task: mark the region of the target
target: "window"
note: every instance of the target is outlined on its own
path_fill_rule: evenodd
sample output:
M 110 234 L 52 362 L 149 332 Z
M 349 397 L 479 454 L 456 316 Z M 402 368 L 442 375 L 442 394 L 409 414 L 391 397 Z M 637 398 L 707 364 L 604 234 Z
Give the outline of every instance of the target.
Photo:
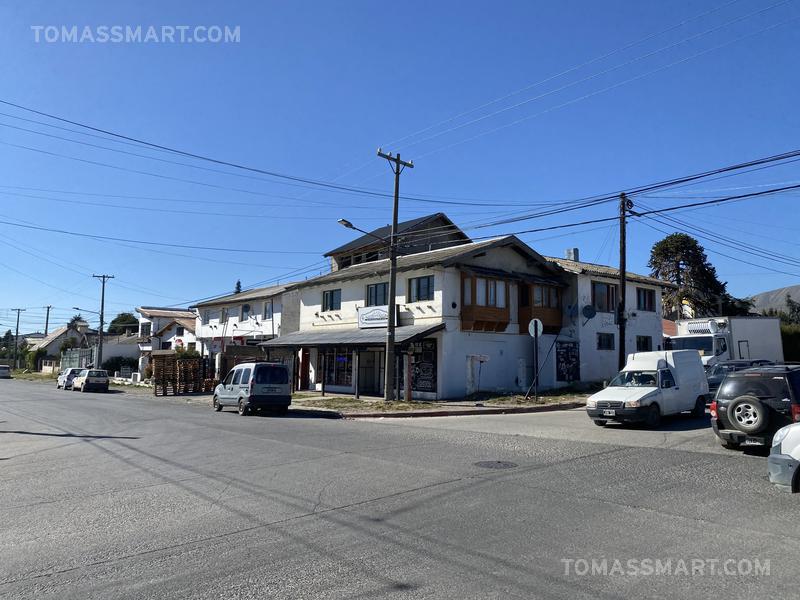
M 226 308 L 222 308 L 220 313 L 220 317 L 219 322 L 221 324 L 227 323 L 228 317 L 228 309 Z
M 675 387 L 675 382 L 674 377 L 669 369 L 664 369 L 659 371 L 660 380 L 660 384 L 661 388 L 670 388 Z
M 409 287 L 408 302 L 417 302 L 433 300 L 434 288 L 434 277 L 432 275 L 409 279 Z
M 185 335 L 185 329 L 183 326 L 179 326 L 177 327 L 176 328 L 176 336 L 180 337 Z
M 203 324 L 208 324 L 210 321 L 210 317 L 211 313 L 210 310 L 204 310 L 202 314 L 202 318 L 201 320 Z
M 263 313 L 263 319 L 268 320 L 273 319 L 273 300 L 269 299 L 264 302 Z
M 506 308 L 506 285 L 505 281 L 500 280 L 496 282 L 496 306 L 499 308 Z
M 530 288 L 528 284 L 519 284 L 519 306 L 523 308 L 530 306 Z
M 242 372 L 242 370 L 236 370 L 234 376 L 232 383 L 232 385 L 237 385 L 240 383 Z
M 636 352 L 648 352 L 652 351 L 652 336 L 636 336 Z
M 240 384 L 244 385 L 248 384 L 250 381 L 251 373 L 251 369 L 249 368 L 244 368 L 246 369 L 242 370 L 242 374 Z
M 637 310 L 651 312 L 655 312 L 655 290 L 644 288 L 640 288 L 636 287 L 637 301 Z
M 279 385 L 288 384 L 289 382 L 288 371 L 287 367 L 274 365 L 260 365 L 256 367 L 254 378 L 256 384 Z
M 463 279 L 463 292 L 462 303 L 464 306 L 468 306 L 472 304 L 472 278 L 468 277 Z
M 230 371 L 227 375 L 223 382 L 223 385 L 230 385 L 232 381 L 235 372 L 234 371 Z
M 560 304 L 560 293 L 557 287 L 534 285 L 534 307 L 551 308 L 559 308 Z
M 549 306 L 551 308 L 559 308 L 560 304 L 560 294 L 558 288 L 550 287 L 549 290 L 549 295 L 550 299 Z
M 152 324 L 149 322 L 144 322 L 146 323 L 141 323 L 141 334 L 139 334 L 143 337 L 149 337 L 151 334 L 151 328 Z
M 240 317 L 240 321 L 244 321 L 249 319 L 250 318 L 251 308 L 250 304 L 243 304 L 241 308 Z
M 348 267 L 351 266 L 352 262 L 352 257 L 350 256 L 343 256 L 339 261 L 339 268 L 343 269 Z
M 487 306 L 497 306 L 497 281 L 493 280 L 487 280 Z
M 534 307 L 543 307 L 544 305 L 543 292 L 543 288 L 540 286 L 534 286 Z
M 380 283 L 376 284 L 371 284 L 367 286 L 366 303 L 367 306 L 383 306 L 388 304 L 388 283 Z
M 161 347 L 162 350 L 170 350 L 172 346 L 171 342 L 162 342 Z
M 592 282 L 592 302 L 594 307 L 598 312 L 613 313 L 617 307 L 617 289 L 616 285 L 602 282 Z
M 610 333 L 597 333 L 597 350 L 614 350 L 615 346 L 615 339 L 614 334 Z
M 341 310 L 341 289 L 335 289 L 333 290 L 327 290 L 323 292 L 323 305 L 322 310 L 325 311 Z
M 486 306 L 486 279 L 482 278 L 476 278 L 476 296 L 475 301 L 478 306 Z
M 727 351 L 727 344 L 724 338 L 716 338 L 715 343 L 716 348 L 715 349 L 715 356 L 719 356 Z
M 194 342 L 189 342 L 187 345 L 187 350 L 190 352 L 194 352 L 196 349 L 196 343 Z
M 337 349 L 327 349 L 319 352 L 318 357 L 319 362 L 318 367 L 319 372 L 322 372 L 324 367 L 324 376 L 326 384 L 342 386 L 352 386 L 352 352 L 347 350 Z

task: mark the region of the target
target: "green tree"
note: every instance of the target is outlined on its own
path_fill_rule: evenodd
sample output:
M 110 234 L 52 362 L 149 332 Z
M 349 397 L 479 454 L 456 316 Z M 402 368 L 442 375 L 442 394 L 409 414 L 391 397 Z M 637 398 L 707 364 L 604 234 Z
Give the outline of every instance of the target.
M 675 233 L 654 244 L 648 264 L 653 276 L 676 284 L 679 288 L 668 290 L 664 293 L 662 303 L 665 316 L 680 316 L 680 306 L 685 303 L 691 307 L 695 315 L 717 315 L 722 307 L 722 314 L 731 315 L 749 314 L 753 304 L 750 299 L 735 298 L 726 291 L 726 283 L 719 280 L 714 266 L 710 263 L 703 247 L 695 238 L 683 233 Z
M 786 304 L 787 308 L 786 315 L 786 321 L 791 324 L 800 324 L 800 303 L 792 299 L 790 294 L 787 294 L 786 299 Z
M 131 312 L 120 312 L 110 323 L 108 329 L 108 335 L 121 335 L 133 329 L 138 329 L 138 320 Z
M 70 320 L 67 325 L 69 329 L 75 329 L 77 325 L 77 323 L 81 322 L 85 320 L 82 315 L 79 313 L 73 316 Z
M 241 292 L 242 290 L 241 281 L 237 279 L 235 286 L 234 293 L 237 294 Z

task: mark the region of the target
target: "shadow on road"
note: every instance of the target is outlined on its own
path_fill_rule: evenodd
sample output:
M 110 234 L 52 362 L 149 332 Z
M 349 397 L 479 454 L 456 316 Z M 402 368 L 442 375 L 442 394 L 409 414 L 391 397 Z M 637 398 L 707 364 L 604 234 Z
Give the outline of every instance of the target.
M 122 439 L 133 440 L 140 439 L 139 437 L 127 436 L 86 435 L 70 433 L 59 433 L 37 432 L 14 430 L 0 430 L 0 433 L 39 436 L 70 438 L 97 439 Z
M 342 417 L 340 413 L 334 411 L 330 411 L 303 409 L 298 408 L 294 409 L 290 408 L 287 412 L 259 411 L 250 413 L 249 417 L 263 417 L 277 419 L 341 419 Z M 233 411 L 226 411 L 221 411 L 232 415 L 239 416 L 237 412 Z

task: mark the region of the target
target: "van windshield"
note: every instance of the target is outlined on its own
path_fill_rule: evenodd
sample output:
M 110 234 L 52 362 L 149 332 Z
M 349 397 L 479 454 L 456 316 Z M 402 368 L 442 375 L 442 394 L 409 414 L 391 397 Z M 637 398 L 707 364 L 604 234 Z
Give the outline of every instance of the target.
M 254 380 L 256 384 L 262 384 L 275 385 L 288 384 L 288 369 L 281 366 L 265 365 L 256 366 Z
M 656 371 L 622 371 L 610 382 L 609 387 L 657 387 L 657 375 Z
M 674 337 L 670 339 L 671 344 L 671 349 L 676 350 L 698 350 L 701 356 L 709 355 L 713 354 L 713 336 L 687 336 L 685 337 Z

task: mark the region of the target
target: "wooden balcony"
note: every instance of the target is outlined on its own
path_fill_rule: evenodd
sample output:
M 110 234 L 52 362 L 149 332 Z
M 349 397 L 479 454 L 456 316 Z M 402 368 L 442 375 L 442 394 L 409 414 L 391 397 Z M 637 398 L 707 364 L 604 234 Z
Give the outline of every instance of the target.
M 464 331 L 478 331 L 501 332 L 505 330 L 510 322 L 510 311 L 508 307 L 500 308 L 489 306 L 484 306 L 470 305 L 461 307 L 461 329 Z
M 562 310 L 559 308 L 537 307 L 520 307 L 519 312 L 520 334 L 528 335 L 527 327 L 531 319 L 536 318 L 540 319 L 544 326 L 544 333 L 554 335 L 559 333 L 562 327 Z

